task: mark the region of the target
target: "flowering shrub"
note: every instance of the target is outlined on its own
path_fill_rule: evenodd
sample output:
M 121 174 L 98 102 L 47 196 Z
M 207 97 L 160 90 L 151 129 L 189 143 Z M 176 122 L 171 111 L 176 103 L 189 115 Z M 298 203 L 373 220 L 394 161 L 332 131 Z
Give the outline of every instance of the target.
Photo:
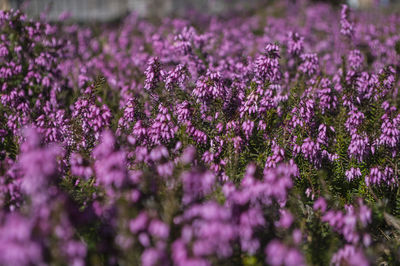
M 400 146 L 399 78 L 400 70 L 400 15 L 376 11 L 368 14 L 354 11 L 343 5 L 339 10 L 326 4 L 316 4 L 300 1 L 278 14 L 266 13 L 226 19 L 201 15 L 189 18 L 167 18 L 158 23 L 153 23 L 131 14 L 116 25 L 93 26 L 31 21 L 18 11 L 0 11 L 0 208 L 0 265 L 58 264 L 85 265 L 309 265 L 365 265 L 381 263 L 399 264 L 400 202 L 397 196 L 399 192 Z M 282 1 L 274 6 L 274 10 L 283 10 Z

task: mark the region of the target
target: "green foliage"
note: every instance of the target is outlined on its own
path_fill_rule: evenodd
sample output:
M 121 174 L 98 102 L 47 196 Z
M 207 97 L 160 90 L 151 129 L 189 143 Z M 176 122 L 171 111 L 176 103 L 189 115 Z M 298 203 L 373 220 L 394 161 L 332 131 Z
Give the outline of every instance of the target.
M 395 50 L 398 55 L 400 55 L 400 41 L 397 41 L 395 44 Z
M 73 201 L 80 206 L 81 210 L 84 210 L 93 200 L 95 195 L 99 195 L 101 191 L 99 191 L 98 187 L 94 185 L 95 180 L 96 179 L 92 178 L 86 181 L 75 178 L 68 175 L 61 179 L 60 187 L 67 192 Z
M 307 243 L 305 246 L 307 256 L 307 260 L 310 264 L 315 265 L 328 265 L 330 261 L 329 260 L 329 254 L 334 250 L 335 246 L 334 239 L 332 233 L 327 225 L 320 223 L 320 219 L 319 214 L 315 213 L 307 206 L 307 215 L 305 225 L 306 229 L 309 234 L 307 238 Z

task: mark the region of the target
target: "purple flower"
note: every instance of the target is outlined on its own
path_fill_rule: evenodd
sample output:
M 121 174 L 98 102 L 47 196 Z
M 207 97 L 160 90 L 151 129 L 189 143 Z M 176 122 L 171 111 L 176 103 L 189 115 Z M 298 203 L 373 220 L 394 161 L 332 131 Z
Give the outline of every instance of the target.
M 323 214 L 327 209 L 327 204 L 324 198 L 322 197 L 319 198 L 315 201 L 313 209 L 316 210 L 320 210 Z
M 317 54 L 301 54 L 300 57 L 302 61 L 302 62 L 299 67 L 299 70 L 303 73 L 309 76 L 313 76 L 313 75 L 318 73 L 319 71 L 319 62 Z
M 140 231 L 145 229 L 147 226 L 148 221 L 148 217 L 146 213 L 144 212 L 142 212 L 134 219 L 130 221 L 129 226 L 130 231 L 135 234 L 136 234 Z
M 310 138 L 306 138 L 301 146 L 301 149 L 302 153 L 306 159 L 307 159 L 312 163 L 318 167 L 320 165 L 321 161 L 321 155 L 320 157 L 321 150 L 320 146 L 318 142 L 316 143 L 312 140 Z
M 93 174 L 93 171 L 91 167 L 86 165 L 84 165 L 84 161 L 81 155 L 77 153 L 73 153 L 70 158 L 71 172 L 71 174 L 76 176 L 85 178 L 86 180 L 90 178 Z
M 100 144 L 96 146 L 93 150 L 93 156 L 95 160 L 94 167 L 98 184 L 104 185 L 107 188 L 111 188 L 113 186 L 119 188 L 128 180 L 128 175 L 126 165 L 126 159 L 125 152 L 121 151 L 115 151 L 115 141 L 114 137 L 110 131 L 104 131 L 101 136 L 101 140 Z
M 293 221 L 293 216 L 289 211 L 285 210 L 280 210 L 280 212 L 281 216 L 279 221 L 275 224 L 277 227 L 281 227 L 287 229 L 292 225 Z
M 213 72 L 208 69 L 206 75 L 202 76 L 197 80 L 196 85 L 192 92 L 193 96 L 197 98 L 200 101 L 205 101 L 219 98 L 224 99 L 226 95 L 226 91 L 227 89 L 224 84 L 220 72 Z
M 146 78 L 144 88 L 147 90 L 154 90 L 156 87 L 158 82 L 162 79 L 161 75 L 160 62 L 158 58 L 159 57 L 152 57 L 148 60 L 147 67 L 145 73 Z
M 272 149 L 273 154 L 267 158 L 265 166 L 265 168 L 276 168 L 278 164 L 279 163 L 283 161 L 285 157 L 285 153 L 284 149 L 283 149 L 274 142 L 273 141 L 271 151 Z
M 244 121 L 242 125 L 242 129 L 247 140 L 248 139 L 251 137 L 251 136 L 253 132 L 254 125 L 254 121 L 248 120 L 246 121 Z
M 43 263 L 42 252 L 42 248 L 39 242 L 35 242 L 32 237 L 33 222 L 17 214 L 10 214 L 0 225 L 0 248 L 3 250 L 0 253 L 0 264 L 7 265 L 26 265 L 39 264 Z
M 168 226 L 164 223 L 158 220 L 152 220 L 149 225 L 149 231 L 151 235 L 159 238 L 164 240 L 168 238 L 169 234 L 169 230 Z
M 354 25 L 349 20 L 349 9 L 347 5 L 342 5 L 341 14 L 340 27 L 341 25 L 340 33 L 345 36 L 348 37 L 349 37 L 353 34 L 354 28 L 353 29 Z
M 168 158 L 169 154 L 167 148 L 161 145 L 160 145 L 151 150 L 150 155 L 149 153 L 149 158 L 154 161 L 159 161 L 163 158 Z
M 361 250 L 352 245 L 345 245 L 343 249 L 338 250 L 332 257 L 331 262 L 334 265 L 341 265 L 345 264 L 353 266 L 366 266 L 370 265 L 368 261 L 365 256 Z
M 45 192 L 55 181 L 56 176 L 59 172 L 58 167 L 57 157 L 61 157 L 63 153 L 62 149 L 58 146 L 54 145 L 50 145 L 47 147 L 42 147 L 40 142 L 41 140 L 37 132 L 31 128 L 25 130 L 24 134 L 27 141 L 22 145 L 21 150 L 23 151 L 19 159 L 19 164 L 23 173 L 23 177 L 21 186 L 23 191 L 27 194 L 32 197 L 33 204 L 37 207 L 44 203 L 49 195 Z
M 258 57 L 255 62 L 255 73 L 258 80 L 264 83 L 268 81 L 273 84 L 279 82 L 281 79 L 281 74 L 279 62 L 280 54 L 278 45 L 269 43 L 265 48 L 265 54 Z
M 95 102 L 95 98 L 93 95 L 93 88 L 90 87 L 85 90 L 85 96 L 81 97 L 75 102 L 73 111 L 72 118 L 78 120 L 83 133 L 81 137 L 79 145 L 86 147 L 90 144 L 90 138 L 94 138 L 94 140 L 98 140 L 100 136 L 101 130 L 110 125 L 111 117 L 111 112 L 108 107 L 104 104 L 98 106 Z
M 190 172 L 186 172 L 182 174 L 181 179 L 182 177 L 183 189 L 184 194 L 182 200 L 184 204 L 188 204 L 197 199 L 206 195 L 211 192 L 215 181 L 215 175 L 210 172 L 201 173 L 196 171 L 192 171 Z
M 173 70 L 172 70 L 166 74 L 165 83 L 166 88 L 167 90 L 171 90 L 172 89 L 174 85 L 183 86 L 184 82 L 186 81 L 188 77 L 187 76 L 186 70 L 184 65 L 180 64 Z
M 346 128 L 349 132 L 350 133 L 356 132 L 358 127 L 361 125 L 364 120 L 365 117 L 363 113 L 354 108 L 349 112 L 349 116 L 345 123 Z
M 167 108 L 160 104 L 158 108 L 159 113 L 158 113 L 151 126 L 148 128 L 147 133 L 149 138 L 152 143 L 158 145 L 162 143 L 165 143 L 171 140 L 175 135 L 178 129 L 179 128 L 172 123 L 172 118 Z
M 337 95 L 336 97 L 335 92 L 332 87 L 330 80 L 326 79 L 322 79 L 321 82 L 321 88 L 317 91 L 317 95 L 319 99 L 319 103 L 323 115 L 326 111 L 332 111 L 336 109 L 338 102 Z
M 352 181 L 354 179 L 362 176 L 361 172 L 359 168 L 350 168 L 348 171 L 347 169 L 345 174 L 348 180 L 348 181 Z
M 304 46 L 304 37 L 300 36 L 301 35 L 296 32 L 292 32 L 291 30 L 288 35 L 288 52 L 292 55 L 299 55 L 303 52 Z
M 399 122 L 397 118 L 397 117 L 391 121 L 391 120 L 388 115 L 389 114 L 384 114 L 382 118 L 383 122 L 381 126 L 381 132 L 382 132 L 378 140 L 378 144 L 380 145 L 384 145 L 390 148 L 396 148 L 398 144 L 400 139 Z
M 350 51 L 348 59 L 349 63 L 349 66 L 354 70 L 358 70 L 362 67 L 364 60 L 364 58 L 361 52 L 362 51 L 357 50 L 353 50 L 351 51 Z
M 356 158 L 358 162 L 362 162 L 366 157 L 369 153 L 370 144 L 369 143 L 369 139 L 367 135 L 366 134 L 362 135 L 356 134 L 358 133 L 353 133 L 351 136 L 351 141 L 349 145 L 348 152 L 350 158 Z
M 149 249 L 145 249 L 141 256 L 141 261 L 143 266 L 154 266 L 160 264 L 164 256 L 164 253 L 161 251 L 154 248 L 147 248 Z
M 287 247 L 279 241 L 278 240 L 274 240 L 270 242 L 265 250 L 266 256 L 266 262 L 270 265 L 276 266 L 285 265 L 289 265 L 293 266 L 298 265 L 305 265 L 303 256 L 302 256 L 300 252 L 293 248 L 289 248 Z

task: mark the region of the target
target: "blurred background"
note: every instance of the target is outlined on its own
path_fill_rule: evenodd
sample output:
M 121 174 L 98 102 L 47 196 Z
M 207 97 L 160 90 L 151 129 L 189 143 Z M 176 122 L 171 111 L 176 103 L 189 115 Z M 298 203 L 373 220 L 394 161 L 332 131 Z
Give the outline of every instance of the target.
M 187 10 L 192 10 L 214 14 L 218 14 L 224 12 L 233 10 L 240 11 L 244 11 L 254 9 L 261 5 L 266 5 L 273 0 L 0 0 L 0 9 L 18 8 L 22 10 L 31 17 L 36 17 L 46 13 L 49 20 L 56 20 L 62 17 L 68 17 L 74 20 L 83 21 L 106 21 L 116 19 L 123 16 L 132 10 L 142 16 L 157 16 L 178 15 Z M 387 6 L 390 4 L 399 3 L 399 0 L 332 0 L 330 1 L 318 1 L 321 2 L 329 2 L 335 4 L 346 2 L 354 8 L 370 8 L 378 6 Z M 288 2 L 288 4 L 296 2 L 296 0 L 279 0 Z

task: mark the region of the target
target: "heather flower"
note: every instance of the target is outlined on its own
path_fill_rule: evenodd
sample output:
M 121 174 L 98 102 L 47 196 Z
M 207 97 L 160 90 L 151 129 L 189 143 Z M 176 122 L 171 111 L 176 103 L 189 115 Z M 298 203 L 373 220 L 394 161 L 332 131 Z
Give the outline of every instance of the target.
M 153 161 L 159 161 L 163 158 L 168 158 L 169 154 L 168 150 L 164 146 L 160 145 L 151 150 L 150 155 L 149 153 L 149 158 Z
M 314 110 L 315 106 L 314 105 L 315 103 L 313 99 L 308 99 L 304 98 L 306 99 L 302 99 L 298 106 L 293 107 L 291 111 L 292 116 L 288 126 L 291 128 L 295 128 L 298 126 L 303 127 L 310 124 L 314 116 Z
M 345 174 L 348 181 L 351 181 L 357 178 L 362 176 L 361 172 L 359 168 L 350 168 L 348 171 L 347 169 Z
M 273 142 L 272 145 L 271 149 L 273 153 L 272 155 L 268 157 L 266 161 L 265 168 L 276 168 L 278 163 L 282 162 L 284 159 L 284 149 L 283 149 L 276 144 L 276 142 Z
M 59 171 L 58 168 L 57 157 L 62 156 L 63 152 L 61 148 L 55 145 L 53 145 L 46 147 L 41 147 L 41 139 L 37 132 L 31 128 L 25 130 L 25 137 L 27 140 L 21 148 L 23 151 L 19 159 L 19 164 L 21 168 L 23 175 L 21 186 L 22 190 L 28 195 L 31 196 L 34 206 L 38 206 L 42 204 L 47 200 L 48 194 L 44 192 L 56 181 L 54 179 Z
M 359 204 L 358 213 L 353 205 L 349 205 L 345 206 L 346 210 L 345 212 L 330 210 L 325 213 L 322 218 L 322 221 L 326 222 L 337 232 L 341 234 L 348 243 L 356 244 L 360 242 L 363 236 L 358 232 L 358 228 L 357 224 L 361 224 L 362 227 L 366 227 L 370 223 L 371 219 L 371 213 L 370 209 L 363 204 L 360 199 Z
M 132 233 L 136 234 L 140 231 L 145 230 L 143 229 L 147 228 L 148 218 L 147 214 L 145 212 L 141 212 L 136 218 L 132 219 L 129 223 L 129 228 Z
M 168 162 L 166 163 L 157 165 L 157 173 L 162 177 L 168 177 L 172 176 L 174 168 L 174 166 L 172 162 Z
M 352 22 L 349 21 L 349 9 L 347 5 L 342 5 L 341 14 L 340 27 L 341 25 L 340 33 L 345 36 L 348 37 L 352 35 L 354 30 L 354 26 Z
M 301 230 L 297 229 L 295 229 L 292 234 L 292 236 L 294 243 L 298 245 L 302 240 L 302 236 L 303 238 Z
M 173 260 L 175 264 L 180 266 L 187 265 L 192 265 L 207 266 L 211 264 L 206 260 L 208 259 L 196 258 L 192 258 L 188 256 L 188 251 L 187 251 L 183 241 L 179 240 L 178 240 L 173 243 L 172 255 L 173 259 Z
M 209 151 L 207 151 L 203 153 L 202 158 L 202 159 L 205 163 L 210 164 L 214 161 L 215 157 L 215 154 Z
M 167 239 L 169 234 L 169 230 L 168 226 L 164 223 L 158 220 L 152 220 L 149 225 L 149 233 L 153 236 L 157 237 L 161 239 Z
M 192 92 L 193 96 L 200 100 L 206 100 L 217 99 L 219 98 L 224 99 L 226 94 L 227 89 L 224 84 L 220 73 L 218 72 L 213 72 L 209 70 L 208 70 L 205 76 L 200 77 L 196 82 L 196 86 Z
M 317 95 L 319 99 L 319 104 L 323 115 L 326 111 L 332 111 L 336 109 L 338 102 L 337 98 L 331 85 L 331 82 L 327 79 L 322 79 L 321 82 L 321 88 L 317 91 Z
M 174 137 L 177 130 L 177 126 L 176 126 L 172 123 L 172 119 L 170 113 L 169 113 L 167 108 L 161 105 L 159 105 L 158 110 L 159 112 L 154 120 L 154 121 L 150 127 L 148 128 L 147 133 L 149 137 L 151 142 L 158 145 L 162 143 L 166 143 Z
M 137 120 L 133 127 L 131 135 L 129 135 L 128 140 L 132 145 L 134 145 L 138 142 L 141 141 L 145 143 L 145 140 L 148 135 L 147 132 L 147 128 L 144 126 L 142 121 L 141 120 Z
M 241 118 L 247 114 L 249 115 L 256 114 L 258 111 L 258 100 L 259 96 L 255 90 L 246 97 L 246 100 L 240 108 L 239 110 Z
M 91 167 L 87 165 L 85 165 L 83 157 L 79 154 L 78 153 L 74 153 L 70 155 L 71 174 L 80 177 L 82 177 L 87 180 L 88 179 L 93 175 L 93 171 Z
M 202 131 L 196 128 L 192 125 L 190 121 L 187 121 L 186 124 L 186 132 L 192 137 L 195 142 L 202 143 L 206 143 L 208 138 L 206 134 Z
M 232 138 L 232 142 L 235 150 L 237 153 L 241 150 L 243 142 L 243 139 L 239 136 L 235 136 L 237 137 Z
M 70 240 L 66 242 L 64 252 L 68 260 L 71 265 L 84 265 L 85 261 L 86 254 L 87 252 L 86 245 L 80 241 L 74 240 Z
M 281 75 L 279 61 L 280 55 L 279 48 L 276 44 L 272 44 L 268 43 L 265 48 L 265 54 L 258 57 L 255 62 L 255 73 L 258 80 L 264 83 L 268 81 L 273 84 L 281 80 Z
M 130 129 L 130 125 L 135 119 L 135 113 L 134 100 L 133 98 L 129 98 L 127 103 L 125 107 L 124 106 L 124 111 L 123 116 L 119 119 L 118 124 L 118 128 L 116 132 L 119 136 L 121 133 L 121 131 L 125 130 Z
M 353 108 L 355 109 L 350 110 L 348 119 L 346 120 L 345 124 L 346 128 L 351 134 L 356 132 L 358 127 L 361 125 L 364 120 L 365 116 L 363 113 L 358 110 L 359 109 Z
M 7 169 L 7 173 L 0 175 L 0 205 L 4 207 L 2 208 L 7 211 L 13 211 L 22 206 L 23 200 L 23 193 L 21 190 L 21 183 L 20 170 L 18 164 L 14 161 L 6 157 L 0 164 L 0 171 Z
M 384 145 L 390 148 L 394 148 L 397 147 L 399 141 L 400 135 L 400 133 L 398 125 L 398 120 L 396 119 L 391 120 L 388 115 L 389 114 L 384 114 L 382 117 L 383 122 L 381 126 L 381 132 L 382 132 L 378 140 L 378 144 L 383 145 Z
M 176 106 L 175 111 L 175 116 L 176 116 L 179 123 L 182 123 L 189 120 L 191 117 L 192 113 L 190 109 L 190 103 L 187 101 L 183 101 L 182 103 L 178 103 Z
M 318 198 L 315 202 L 313 207 L 314 209 L 315 210 L 320 210 L 323 214 L 327 209 L 327 204 L 324 198 L 322 197 Z
M 143 266 L 153 266 L 158 264 L 161 263 L 162 260 L 164 256 L 163 252 L 158 250 L 154 248 L 147 248 L 143 253 L 141 257 L 141 261 Z
M 304 260 L 304 259 L 301 253 L 294 248 L 290 248 L 286 246 L 279 241 L 278 240 L 274 240 L 270 242 L 265 250 L 266 256 L 266 263 L 273 265 L 279 266 L 280 265 L 305 265 Z
M 350 51 L 348 59 L 349 66 L 354 70 L 358 70 L 362 67 L 364 60 L 364 58 L 361 52 L 360 51 L 355 49 L 355 50 Z
M 207 256 L 214 254 L 221 258 L 228 257 L 232 254 L 232 249 L 230 242 L 234 240 L 236 233 L 232 224 L 231 223 L 231 214 L 230 210 L 218 205 L 217 203 L 209 202 L 202 205 L 195 205 L 186 211 L 183 216 L 178 218 L 175 222 L 180 223 L 192 220 L 191 224 L 183 228 L 183 233 L 184 233 L 179 241 L 184 241 L 184 243 L 189 243 L 189 241 L 193 241 L 193 254 L 197 257 Z
M 304 46 L 304 37 L 302 37 L 299 33 L 290 31 L 288 35 L 288 52 L 292 55 L 299 55 L 303 52 Z
M 32 233 L 33 227 L 34 225 L 32 221 L 17 214 L 12 214 L 1 220 L 0 229 L 0 246 L 3 250 L 0 254 L 0 263 L 4 265 L 30 265 L 43 263 L 42 248 L 40 244 L 34 240 Z
M 174 37 L 175 42 L 175 46 L 176 46 L 178 50 L 182 51 L 183 54 L 190 54 L 192 50 L 192 43 L 191 43 L 196 33 L 195 29 L 192 27 L 185 27 L 180 34 L 179 34 Z
M 366 99 L 368 100 L 372 98 L 376 99 L 378 95 L 376 95 L 376 88 L 378 85 L 378 78 L 376 74 L 369 74 L 365 72 L 362 72 L 360 76 L 357 77 L 356 84 L 356 89 L 357 87 L 359 101 Z
M 211 192 L 215 181 L 215 177 L 212 173 L 208 172 L 204 173 L 201 173 L 194 171 L 190 172 L 182 173 L 183 190 L 184 194 L 182 200 L 185 205 L 191 202 L 196 199 L 206 195 Z
M 277 227 L 281 227 L 287 229 L 290 227 L 293 222 L 293 216 L 289 211 L 285 210 L 280 210 L 280 212 L 281 216 L 279 221 L 275 224 Z
M 377 167 L 372 167 L 369 174 L 365 176 L 365 181 L 367 186 L 376 185 L 380 185 L 385 184 L 389 186 L 393 185 L 397 185 L 397 182 L 394 173 L 393 169 L 390 167 L 386 166 L 384 170 L 383 171 L 381 170 Z
M 319 63 L 318 56 L 315 54 L 301 54 L 300 57 L 302 61 L 302 62 L 299 67 L 299 70 L 303 73 L 309 76 L 313 76 L 313 75 L 318 73 L 319 69 Z
M 328 144 L 327 127 L 325 124 L 320 124 L 318 128 L 318 134 L 317 143 L 321 144 L 322 145 L 326 145 Z
M 100 142 L 93 150 L 93 156 L 95 160 L 94 167 L 95 172 L 98 184 L 104 185 L 106 188 L 110 188 L 112 186 L 119 188 L 126 182 L 127 178 L 126 159 L 124 151 L 115 151 L 115 141 L 114 137 L 110 131 L 104 131 L 101 136 Z
M 257 127 L 258 128 L 256 129 L 261 131 L 266 130 L 267 126 L 263 120 L 260 120 Z
M 184 150 L 180 159 L 182 163 L 187 164 L 192 162 L 196 154 L 196 150 L 193 146 L 189 146 Z
M 363 204 L 361 200 L 359 202 L 359 211 L 358 216 L 361 223 L 365 228 L 372 220 L 372 214 L 371 209 L 370 209 L 365 205 Z
M 320 163 L 321 159 L 320 157 L 321 149 L 319 143 L 314 142 L 312 139 L 308 138 L 306 138 L 301 146 L 301 151 L 305 158 L 309 160 L 312 163 L 317 166 L 319 166 L 321 162 Z
M 237 228 L 240 240 L 240 244 L 242 249 L 252 254 L 256 253 L 260 246 L 260 241 L 254 235 L 256 228 L 263 226 L 265 226 L 266 222 L 262 212 L 261 208 L 257 207 L 252 207 L 247 211 L 243 211 L 240 215 L 240 220 Z M 285 224 L 288 221 L 284 221 L 284 226 Z
M 98 140 L 102 129 L 109 126 L 111 118 L 111 113 L 108 107 L 104 104 L 98 106 L 95 101 L 92 90 L 90 87 L 85 90 L 85 96 L 81 97 L 75 102 L 73 111 L 72 116 L 76 121 L 83 131 L 83 135 L 78 143 L 84 147 L 87 147 L 90 143 L 90 138 L 94 138 L 94 140 Z
M 381 171 L 377 168 L 375 167 L 370 169 L 370 174 L 365 177 L 365 181 L 367 185 L 374 184 L 380 184 L 383 179 L 383 175 Z
M 187 79 L 187 75 L 186 71 L 185 66 L 180 64 L 173 70 L 167 73 L 164 82 L 165 82 L 165 86 L 167 90 L 171 90 L 172 89 L 174 85 L 183 86 L 184 83 Z
M 251 136 L 253 132 L 254 125 L 254 121 L 248 120 L 246 121 L 244 121 L 242 125 L 242 129 L 247 140 L 248 139 L 251 137 Z
M 72 133 L 69 124 L 68 126 L 69 120 L 66 116 L 64 110 L 51 110 L 50 103 L 46 101 L 46 104 L 44 108 L 45 114 L 40 115 L 36 120 L 35 126 L 40 134 L 44 135 L 45 141 L 48 142 L 64 142 L 68 145 L 72 145 L 73 141 L 70 135 Z
M 272 169 L 264 169 L 264 181 L 267 188 L 266 194 L 275 199 L 283 205 L 287 197 L 288 190 L 292 187 L 293 183 L 291 177 L 294 176 L 298 176 L 298 169 L 295 165 L 287 164 L 281 164 L 277 167 Z
M 367 266 L 370 264 L 369 263 L 362 251 L 357 248 L 353 245 L 346 245 L 345 247 L 336 252 L 333 256 L 330 262 L 334 265 L 343 265 L 341 264 L 354 265 Z
M 158 82 L 162 79 L 161 75 L 160 62 L 158 58 L 156 57 L 152 57 L 148 60 L 147 67 L 145 73 L 146 78 L 145 82 L 144 87 L 147 90 L 154 90 L 156 87 Z
M 305 195 L 312 200 L 314 200 L 315 194 L 311 188 L 307 188 L 305 192 Z
M 370 144 L 369 143 L 369 139 L 367 135 L 360 135 L 354 132 L 351 136 L 351 141 L 349 145 L 348 152 L 350 158 L 356 158 L 358 162 L 362 162 L 366 157 L 369 153 L 369 148 Z
M 396 71 L 391 65 L 380 70 L 378 74 L 380 75 L 381 79 L 381 83 L 383 87 L 383 91 L 380 94 L 381 98 L 382 97 L 390 90 L 394 88 L 396 77 Z

